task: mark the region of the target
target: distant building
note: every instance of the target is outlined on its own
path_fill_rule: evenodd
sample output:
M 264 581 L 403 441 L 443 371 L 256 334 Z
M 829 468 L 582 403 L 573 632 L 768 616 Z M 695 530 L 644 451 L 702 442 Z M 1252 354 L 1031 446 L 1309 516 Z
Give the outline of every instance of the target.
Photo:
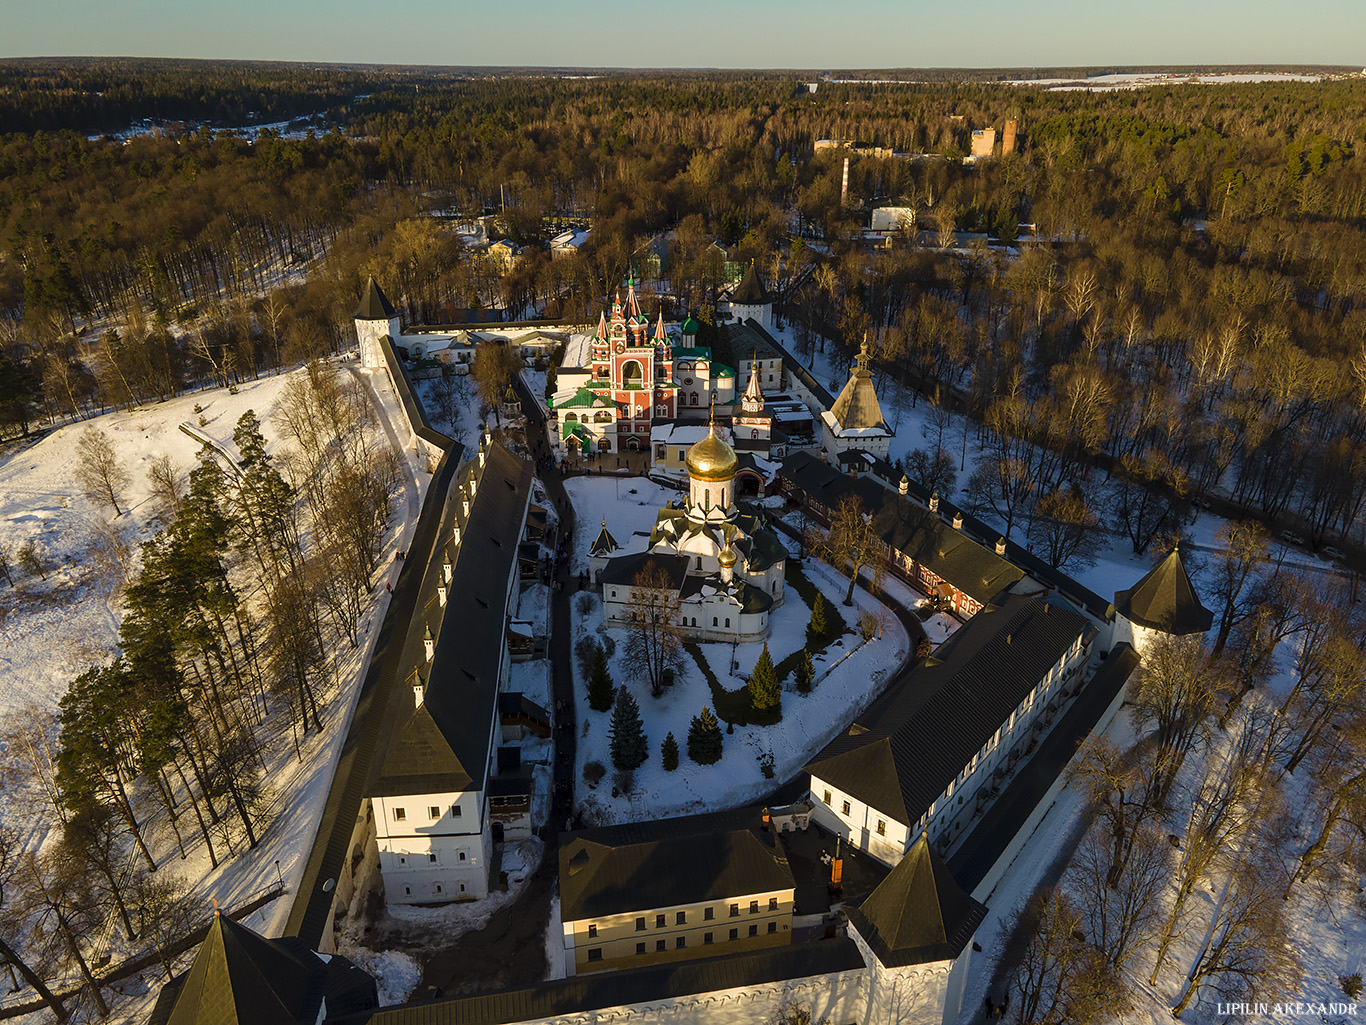
M 1001 150 L 1002 156 L 1006 156 L 1016 152 L 1018 128 L 1016 121 L 1012 119 L 1005 122 Z
M 970 150 L 972 156 L 978 158 L 988 158 L 993 157 L 996 137 L 996 132 L 994 128 L 975 130 L 971 131 Z
M 489 244 L 487 252 L 489 257 L 498 268 L 501 273 L 508 273 L 520 264 L 526 255 L 524 247 L 506 239 L 502 239 Z
M 913 230 L 916 224 L 916 214 L 914 208 L 899 206 L 887 206 L 873 209 L 870 221 L 870 230 L 877 232 L 890 232 L 899 233 Z

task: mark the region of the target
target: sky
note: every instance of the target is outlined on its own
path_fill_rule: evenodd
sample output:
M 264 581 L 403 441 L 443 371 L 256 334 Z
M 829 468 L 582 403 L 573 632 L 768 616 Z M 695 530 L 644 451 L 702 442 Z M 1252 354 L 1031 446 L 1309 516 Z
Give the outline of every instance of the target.
M 850 0 L 844 3 L 809 0 L 692 0 L 684 4 L 615 0 L 122 0 L 0 0 L 0 56 L 144 56 L 447 65 L 853 69 L 928 67 L 1014 67 L 1185 64 L 1340 64 L 1366 67 L 1366 0 L 935 0 Z

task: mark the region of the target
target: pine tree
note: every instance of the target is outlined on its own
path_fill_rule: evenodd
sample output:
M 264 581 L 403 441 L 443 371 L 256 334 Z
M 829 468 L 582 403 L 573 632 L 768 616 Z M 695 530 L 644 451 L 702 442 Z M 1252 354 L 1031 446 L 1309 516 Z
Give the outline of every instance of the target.
M 718 721 L 709 708 L 704 707 L 701 714 L 691 720 L 687 741 L 689 757 L 696 763 L 705 765 L 714 763 L 719 760 L 722 754 L 722 744 L 723 740 Z
M 663 768 L 667 771 L 673 772 L 678 768 L 679 760 L 679 749 L 673 734 L 669 731 L 662 745 L 661 755 Z
M 609 674 L 606 653 L 599 645 L 594 654 L 592 671 L 588 687 L 589 706 L 593 711 L 606 712 L 612 708 L 615 689 L 612 684 Z
M 795 683 L 797 691 L 804 694 L 809 693 L 814 683 L 814 668 L 810 649 L 804 649 L 795 673 Z
M 638 704 L 627 688 L 622 687 L 618 689 L 609 730 L 611 756 L 614 767 L 620 770 L 633 770 L 645 762 L 648 756 L 648 743 L 640 717 Z
M 747 685 L 751 706 L 756 711 L 763 711 L 778 707 L 780 703 L 781 693 L 776 671 L 766 642 Z
M 808 631 L 813 640 L 823 639 L 828 630 L 826 605 L 822 594 L 818 592 L 812 611 Z

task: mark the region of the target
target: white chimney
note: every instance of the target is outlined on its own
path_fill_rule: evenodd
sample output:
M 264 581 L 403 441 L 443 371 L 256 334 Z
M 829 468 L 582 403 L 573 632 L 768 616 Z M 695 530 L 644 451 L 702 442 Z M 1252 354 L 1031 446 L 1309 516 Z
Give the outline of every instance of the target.
M 422 707 L 424 700 L 424 692 L 425 688 L 421 682 L 413 683 L 413 689 L 416 707 Z
M 931 512 L 937 512 L 939 505 L 939 497 L 936 491 L 930 496 L 929 503 L 929 508 Z
M 995 548 L 996 554 L 1003 557 L 1006 553 L 1006 542 L 1004 537 L 999 537 L 996 543 Z
M 900 495 L 904 496 L 908 494 L 909 482 L 907 476 L 903 475 L 898 486 L 898 490 Z
M 434 638 L 429 625 L 424 628 L 424 643 L 426 658 L 429 662 L 433 660 L 434 656 Z
M 443 559 L 443 579 L 445 583 L 449 584 L 453 576 L 453 567 L 449 558 Z M 457 527 L 454 532 L 455 536 L 454 539 L 457 544 L 459 540 L 459 528 Z
M 438 586 L 439 605 L 444 608 L 447 604 L 448 590 L 444 583 Z
M 961 530 L 964 522 L 961 512 L 955 514 L 952 523 L 953 528 L 956 530 Z

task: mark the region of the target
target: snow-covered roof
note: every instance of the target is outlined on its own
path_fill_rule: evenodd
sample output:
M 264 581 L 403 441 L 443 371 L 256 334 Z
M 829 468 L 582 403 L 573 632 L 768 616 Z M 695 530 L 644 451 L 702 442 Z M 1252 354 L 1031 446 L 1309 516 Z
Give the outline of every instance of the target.
M 592 336 L 588 334 L 572 334 L 567 342 L 561 366 L 565 368 L 585 368 L 591 363 L 591 350 Z
M 683 425 L 666 423 L 653 427 L 651 431 L 651 441 L 672 444 L 692 445 L 702 441 L 708 434 L 709 428 L 707 424 L 689 424 Z M 730 433 L 726 428 L 717 426 L 717 434 L 724 440 L 729 441 L 731 437 Z

